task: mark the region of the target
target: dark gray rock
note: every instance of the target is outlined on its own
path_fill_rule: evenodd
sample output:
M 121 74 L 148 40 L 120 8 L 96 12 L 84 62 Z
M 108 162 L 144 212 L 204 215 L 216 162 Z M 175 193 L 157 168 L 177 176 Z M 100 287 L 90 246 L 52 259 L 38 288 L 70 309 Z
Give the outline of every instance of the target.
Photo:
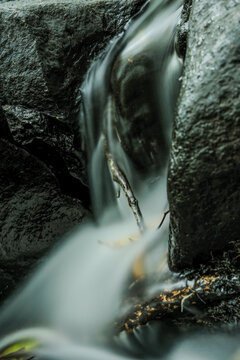
M 13 275 L 7 272 L 6 269 L 0 269 L 0 302 L 2 305 L 2 301 L 13 291 L 16 286 L 16 276 Z
M 0 138 L 0 150 L 1 154 L 0 171 L 0 221 L 1 225 L 0 232 L 0 268 L 10 268 L 20 266 L 27 266 L 32 263 L 49 248 L 50 248 L 55 241 L 74 226 L 80 224 L 83 218 L 87 213 L 82 206 L 80 201 L 63 195 L 59 189 L 59 185 L 55 177 L 47 167 L 40 161 L 29 153 Z
M 161 121 L 157 122 L 156 119 L 159 119 L 159 107 L 157 106 L 159 98 L 159 94 L 154 86 L 155 84 L 156 73 L 159 73 L 159 60 L 154 61 L 159 58 L 157 53 L 149 50 L 148 53 L 134 55 L 134 61 L 128 61 L 116 62 L 113 72 L 112 84 L 114 96 L 119 115 L 116 124 L 118 135 L 121 139 L 121 143 L 125 151 L 138 169 L 142 172 L 148 173 L 157 169 L 159 170 L 159 164 L 165 165 L 168 151 L 168 140 L 162 127 Z
M 4 124 L 5 134 L 10 134 L 11 141 L 20 146 L 43 161 L 51 170 L 57 178 L 61 189 L 64 194 L 69 195 L 82 201 L 85 206 L 89 206 L 89 191 L 86 185 L 81 181 L 85 180 L 83 171 L 85 163 L 85 156 L 83 152 L 76 142 L 76 138 L 70 126 L 61 119 L 54 117 L 49 114 L 26 108 L 21 106 L 10 105 L 6 105 L 2 107 L 5 120 Z M 9 135 L 4 137 L 9 139 Z
M 124 25 L 139 8 L 144 0 L 118 0 L 110 1 L 94 0 L 90 1 L 80 0 L 44 0 L 40 2 L 35 0 L 8 2 L 0 5 L 0 28 L 1 32 L 0 41 L 1 50 L 0 57 L 0 82 L 3 93 L 2 103 L 10 105 L 21 105 L 44 111 L 53 111 L 56 116 L 67 115 L 72 112 L 72 107 L 75 100 L 74 95 L 82 81 L 84 75 L 94 57 L 107 43 L 115 34 L 123 30 Z
M 185 58 L 187 46 L 187 42 L 189 29 L 189 20 L 192 4 L 192 0 L 185 0 L 183 6 L 180 23 L 179 23 L 178 27 L 177 36 L 176 47 L 179 54 L 183 59 Z
M 7 122 L 3 111 L 1 105 L 0 107 L 0 134 L 1 134 L 0 136 L 4 138 L 8 138 L 12 140 L 12 138 L 9 127 Z
M 240 233 L 240 191 L 239 187 L 240 177 L 240 104 L 239 100 L 240 92 L 240 2 L 235 0 L 218 0 L 202 1 L 194 0 L 190 22 L 190 28 L 184 74 L 178 109 L 174 129 L 169 171 L 168 188 L 171 214 L 170 229 L 169 263 L 172 270 L 179 270 L 206 260 L 212 253 L 228 246 L 230 242 L 239 239 Z
M 112 37 L 122 30 L 127 21 L 138 11 L 145 0 L 116 0 L 112 1 L 94 0 L 90 1 L 80 0 L 44 0 L 40 2 L 35 0 L 26 1 L 22 0 L 0 4 L 0 105 L 4 105 L 4 112 L 15 142 L 22 147 L 28 144 L 28 151 L 31 147 L 34 154 L 39 153 L 38 147 L 34 152 L 34 142 L 41 140 L 41 147 L 46 149 L 40 153 L 56 152 L 65 174 L 74 184 L 74 197 L 79 198 L 78 188 L 84 188 L 82 182 L 86 183 L 86 166 L 85 155 L 81 146 L 81 134 L 79 133 L 77 115 L 79 104 L 78 90 L 85 74 L 92 60 L 105 46 Z M 58 166 L 50 165 L 56 175 L 61 171 Z M 83 199 L 87 203 L 89 199 Z M 60 183 L 65 182 L 60 179 Z

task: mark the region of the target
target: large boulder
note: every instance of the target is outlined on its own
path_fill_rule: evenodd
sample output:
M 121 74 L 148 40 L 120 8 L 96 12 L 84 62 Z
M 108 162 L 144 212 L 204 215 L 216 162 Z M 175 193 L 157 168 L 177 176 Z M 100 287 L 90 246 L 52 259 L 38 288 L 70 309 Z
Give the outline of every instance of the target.
M 59 116 L 71 113 L 75 98 L 74 94 L 80 85 L 92 59 L 106 44 L 115 34 L 121 31 L 128 20 L 139 8 L 144 1 L 136 0 L 132 1 L 126 0 L 116 0 L 112 1 L 94 0 L 89 1 L 81 0 L 44 0 L 40 2 L 35 0 L 6 2 L 0 5 L 0 26 L 1 34 L 0 41 L 1 51 L 0 55 L 1 87 L 3 92 L 1 101 L 5 104 L 26 106 L 47 112 L 51 111 Z
M 127 21 L 138 11 L 145 0 L 107 0 L 93 0 L 89 1 L 81 0 L 44 0 L 40 2 L 35 0 L 2 2 L 0 5 L 0 103 L 3 107 L 5 117 L 10 126 L 10 130 L 17 145 L 30 144 L 36 138 L 42 141 L 42 148 L 46 145 L 44 152 L 48 152 L 50 148 L 57 151 L 74 182 L 78 181 L 78 186 L 81 187 L 81 182 L 86 182 L 85 172 L 81 170 L 85 167 L 85 158 L 80 141 L 77 116 L 80 100 L 78 94 L 79 87 L 93 58 L 102 50 L 113 36 L 122 31 Z M 28 128 L 26 140 L 24 137 L 23 124 Z M 59 167 L 51 165 L 56 174 L 60 172 Z M 43 123 L 44 131 L 37 131 L 36 126 L 40 130 Z M 20 137 L 17 131 L 21 131 Z
M 206 260 L 213 253 L 229 246 L 231 242 L 240 238 L 240 191 L 239 187 L 240 179 L 240 104 L 239 100 L 240 90 L 240 2 L 233 0 L 194 0 L 190 19 L 187 50 L 183 81 L 174 128 L 169 170 L 168 187 L 171 217 L 170 226 L 169 257 L 170 267 L 174 270 L 180 270 Z

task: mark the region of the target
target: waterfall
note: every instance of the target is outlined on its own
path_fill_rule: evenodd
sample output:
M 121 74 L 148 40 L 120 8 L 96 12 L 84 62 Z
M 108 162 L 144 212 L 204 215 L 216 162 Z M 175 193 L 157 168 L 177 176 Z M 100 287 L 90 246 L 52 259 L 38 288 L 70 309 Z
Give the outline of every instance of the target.
M 182 64 L 175 51 L 175 34 L 181 11 L 181 1 L 165 1 L 156 0 L 148 3 L 142 10 L 141 14 L 128 25 L 123 34 L 112 40 L 108 47 L 93 63 L 81 88 L 82 102 L 79 119 L 85 142 L 89 165 L 89 179 L 96 222 L 90 222 L 73 231 L 68 237 L 62 240 L 61 245 L 50 254 L 47 260 L 0 311 L 0 348 L 4 349 L 9 345 L 28 340 L 38 343 L 32 350 L 33 354 L 40 358 L 73 359 L 125 359 L 136 355 L 124 345 L 128 342 L 120 337 L 114 342 L 114 322 L 124 309 L 123 302 L 125 294 L 141 275 L 156 274 L 157 282 L 145 284 L 141 294 L 142 299 L 154 294 L 163 286 L 168 273 L 166 258 L 168 231 L 167 219 L 157 232 L 157 227 L 167 206 L 166 183 L 167 163 L 172 122 L 179 88 L 179 80 Z M 120 170 L 135 196 L 143 215 L 144 223 L 144 234 L 139 230 L 125 194 L 120 185 L 113 178 L 107 154 Z
M 160 177 L 165 172 L 170 142 L 171 128 L 178 91 L 182 63 L 175 51 L 175 41 L 176 25 L 180 15 L 180 7 L 181 1 L 152 1 L 142 16 L 129 25 L 124 34 L 113 40 L 109 47 L 92 66 L 88 73 L 82 88 L 83 106 L 81 120 L 83 124 L 89 163 L 89 176 L 91 188 L 93 209 L 99 222 L 107 209 L 121 206 L 121 202 L 117 200 L 116 194 L 118 190 L 111 180 L 111 176 L 104 151 L 104 138 L 115 161 L 121 168 L 140 199 L 142 203 L 145 197 L 143 189 L 149 188 L 154 178 Z M 143 160 L 140 171 L 136 163 L 136 157 Z M 115 211 L 115 216 L 126 214 L 126 206 L 123 211 Z

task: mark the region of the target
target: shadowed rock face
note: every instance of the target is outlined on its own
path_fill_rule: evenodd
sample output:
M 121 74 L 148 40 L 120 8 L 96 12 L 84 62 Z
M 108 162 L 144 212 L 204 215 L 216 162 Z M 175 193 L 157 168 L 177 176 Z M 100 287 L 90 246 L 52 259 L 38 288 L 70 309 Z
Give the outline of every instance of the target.
M 196 263 L 206 260 L 210 253 L 228 246 L 229 242 L 239 239 L 240 229 L 240 192 L 239 188 L 240 174 L 240 104 L 239 100 L 240 90 L 240 5 L 238 1 L 232 0 L 218 0 L 202 1 L 194 0 L 189 27 L 188 44 L 183 81 L 173 133 L 173 139 L 169 171 L 168 187 L 171 215 L 169 257 L 170 267 L 174 270 L 179 270 Z
M 0 211 L 1 229 L 1 250 L 0 265 L 4 266 L 9 265 L 15 261 L 25 264 L 32 261 L 30 257 L 41 253 L 51 245 L 52 241 L 60 236 L 65 232 L 75 225 L 79 224 L 86 213 L 82 206 L 80 201 L 63 195 L 60 190 L 57 180 L 48 168 L 40 161 L 29 153 L 2 139 L 0 141 L 0 149 L 2 158 L 0 165 L 0 197 L 1 207 Z
M 124 64 L 116 62 L 112 82 L 114 95 L 120 117 L 116 123 L 122 146 L 138 170 L 143 173 L 147 173 L 159 171 L 159 164 L 163 167 L 166 165 L 166 161 L 168 150 L 167 132 L 164 128 L 164 122 L 161 118 L 159 122 L 155 120 L 159 118 L 159 110 L 157 106 L 159 99 L 159 94 L 155 85 L 157 74 L 160 78 L 159 71 L 159 53 L 149 50 L 147 54 L 139 54 L 134 57 L 134 61 Z M 117 71 L 120 67 L 121 72 Z
M 2 2 L 0 5 L 0 102 L 14 139 L 18 144 L 31 143 L 35 138 L 43 140 L 42 146 L 46 145 L 54 148 L 62 159 L 70 175 L 81 182 L 86 181 L 85 174 L 82 170 L 86 165 L 84 152 L 81 146 L 81 134 L 79 134 L 77 116 L 80 98 L 77 94 L 85 74 L 92 60 L 105 46 L 114 35 L 123 30 L 125 24 L 140 8 L 145 0 L 116 0 L 112 1 L 93 0 L 89 1 L 79 0 L 44 0 L 40 2 L 35 0 Z M 28 129 L 25 140 L 22 130 L 23 122 Z M 54 132 L 50 129 L 54 127 Z
M 84 209 L 89 207 L 89 192 L 86 183 L 86 156 L 82 145 L 77 116 L 80 102 L 79 89 L 90 63 L 117 33 L 122 31 L 127 21 L 138 11 L 145 0 L 28 0 L 0 1 L 0 149 L 1 153 L 0 174 L 0 298 L 6 295 L 8 291 L 15 283 L 55 241 L 73 227 L 81 222 L 88 211 Z
M 80 200 L 74 199 L 68 196 L 64 196 L 60 190 L 58 182 L 47 166 L 29 153 L 0 138 L 0 151 L 1 155 L 0 170 L 0 221 L 1 225 L 0 230 L 0 268 L 5 270 L 0 270 L 0 298 L 8 293 L 15 284 L 26 272 L 46 250 L 50 248 L 56 240 L 72 228 L 81 223 L 87 212 L 82 206 Z
M 110 38 L 123 29 L 126 22 L 139 8 L 142 1 L 122 1 L 118 0 L 110 1 L 93 0 L 89 1 L 79 0 L 44 0 L 40 2 L 33 0 L 4 3 L 0 6 L 1 34 L 0 42 L 1 48 L 0 60 L 1 80 L 1 85 L 4 97 L 1 101 L 6 104 L 22 105 L 45 111 L 52 111 L 60 116 L 71 113 L 74 100 L 74 91 L 77 90 L 92 59 L 106 44 Z

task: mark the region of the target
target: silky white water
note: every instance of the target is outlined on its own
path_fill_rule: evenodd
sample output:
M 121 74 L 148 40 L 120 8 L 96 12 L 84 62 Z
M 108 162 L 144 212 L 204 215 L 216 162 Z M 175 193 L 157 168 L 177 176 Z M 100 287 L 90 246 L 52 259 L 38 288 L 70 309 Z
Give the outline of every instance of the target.
M 192 358 L 195 347 L 194 338 L 189 340 L 189 347 L 185 348 L 186 340 L 169 355 L 164 355 L 163 348 L 170 345 L 166 337 L 167 330 L 164 326 L 159 329 L 147 324 L 144 330 L 138 329 L 134 330 L 134 339 L 130 341 L 125 333 L 114 338 L 114 322 L 122 312 L 124 296 L 141 274 L 135 274 L 134 266 L 137 259 L 142 258 L 141 271 L 145 276 L 154 274 L 158 281 L 146 283 L 141 295 L 142 299 L 152 296 L 165 286 L 165 281 L 168 277 L 167 256 L 168 218 L 164 223 L 161 229 L 157 230 L 162 214 L 167 208 L 166 174 L 167 154 L 170 143 L 171 126 L 179 87 L 179 80 L 182 64 L 176 53 L 174 45 L 177 24 L 181 13 L 181 1 L 164 1 L 156 0 L 149 3 L 140 16 L 128 26 L 124 34 L 113 40 L 106 51 L 95 61 L 88 73 L 82 87 L 83 107 L 80 114 L 80 122 L 85 135 L 85 143 L 89 161 L 89 179 L 92 196 L 92 203 L 96 221 L 89 221 L 61 240 L 60 246 L 52 252 L 44 263 L 5 305 L 0 311 L 0 349 L 23 339 L 36 339 L 40 346 L 33 350 L 34 356 L 44 359 L 95 359 L 160 358 L 173 359 Z M 155 166 L 140 172 L 131 157 L 131 151 L 126 152 L 122 145 L 126 121 L 132 121 L 119 114 L 112 86 L 113 78 L 118 82 L 122 79 L 128 63 L 139 62 L 143 55 L 151 60 L 152 74 L 151 87 L 143 90 L 151 94 L 154 99 L 154 120 L 159 126 L 166 151 L 160 158 L 154 153 L 156 145 L 153 141 L 152 161 Z M 113 182 L 106 156 L 104 141 L 108 142 L 109 150 L 129 181 L 144 216 L 145 232 L 141 235 L 124 194 L 119 185 Z M 210 358 L 203 353 L 198 359 L 216 358 L 214 352 Z M 147 108 L 148 104 L 141 103 L 136 111 Z M 222 359 L 219 353 L 217 359 Z
M 176 25 L 179 20 L 181 11 L 181 1 L 151 1 L 148 8 L 143 13 L 141 17 L 130 24 L 125 33 L 113 40 L 106 52 L 95 62 L 89 71 L 82 89 L 84 127 L 89 163 L 89 179 L 91 187 L 93 209 L 99 222 L 108 207 L 115 208 L 115 215 L 119 218 L 120 214 L 126 214 L 126 207 L 122 212 L 119 208 L 123 203 L 115 198 L 119 188 L 112 181 L 106 159 L 104 147 L 104 139 L 107 140 L 109 149 L 114 159 L 126 175 L 140 203 L 146 198 L 144 189 L 149 195 L 153 181 L 160 177 L 165 177 L 172 122 L 179 86 L 179 81 L 182 65 L 182 61 L 178 57 L 175 50 L 175 43 Z M 164 147 L 167 151 L 162 153 L 160 157 L 152 155 L 152 161 L 155 165 L 154 169 L 148 169 L 150 163 L 146 163 L 144 175 L 139 173 L 131 156 L 132 148 L 126 154 L 123 144 L 127 126 L 132 122 L 132 117 L 138 116 L 137 112 L 142 112 L 151 105 L 152 121 L 161 135 L 159 141 L 158 148 Z M 134 99 L 127 106 L 134 109 L 130 112 L 132 116 L 126 119 L 126 114 L 122 114 L 117 104 L 118 100 L 123 103 L 128 95 L 120 94 L 128 78 L 139 76 L 139 71 L 144 71 L 151 80 L 150 87 L 141 82 L 141 93 L 139 94 L 139 85 L 134 86 L 129 85 Z M 142 147 L 141 143 L 146 134 L 139 134 L 135 147 Z M 156 101 L 149 103 L 147 98 L 149 93 Z M 153 145 L 148 148 L 143 153 L 151 152 L 155 150 Z M 160 203 L 165 200 L 159 198 L 158 209 L 159 215 Z M 145 132 L 149 125 L 145 120 Z M 148 139 L 150 145 L 152 140 L 150 135 Z M 146 64 L 151 63 L 150 68 Z M 141 151 L 138 156 L 142 155 Z

